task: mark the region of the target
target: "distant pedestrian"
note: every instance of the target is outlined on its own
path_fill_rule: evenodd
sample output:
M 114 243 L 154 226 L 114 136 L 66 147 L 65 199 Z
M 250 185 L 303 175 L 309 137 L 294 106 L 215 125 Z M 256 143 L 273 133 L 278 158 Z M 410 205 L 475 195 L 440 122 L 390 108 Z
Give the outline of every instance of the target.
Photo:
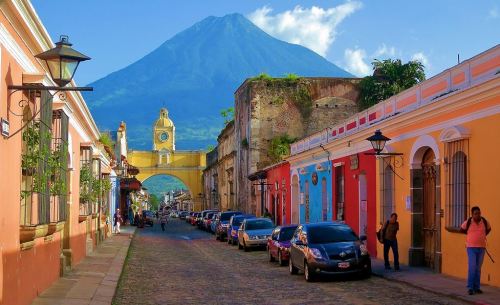
M 121 223 L 123 222 L 122 217 L 120 213 L 120 209 L 116 209 L 115 213 L 113 217 L 114 232 L 118 234 L 121 233 L 120 228 Z
M 264 211 L 263 217 L 271 219 L 273 218 L 271 214 L 267 208 L 265 208 L 265 213 Z
M 394 261 L 394 268 L 396 271 L 400 271 L 399 262 L 399 257 L 397 237 L 397 233 L 399 229 L 399 223 L 396 218 L 398 217 L 396 213 L 392 213 L 390 218 L 382 228 L 383 235 L 384 253 L 384 259 L 385 269 L 389 270 L 391 269 L 389 261 L 389 249 L 392 248 L 392 250 Z
M 166 224 L 168 221 L 167 213 L 162 213 L 161 216 L 160 220 L 162 231 L 165 231 L 165 228 Z
M 481 216 L 481 212 L 479 207 L 475 206 L 471 210 L 472 217 L 468 218 L 461 226 L 460 231 L 466 234 L 466 244 L 468 259 L 468 277 L 467 282 L 468 294 L 472 295 L 476 293 L 480 294 L 483 291 L 480 289 L 481 269 L 486 249 L 486 237 L 491 231 L 491 226 L 485 218 Z

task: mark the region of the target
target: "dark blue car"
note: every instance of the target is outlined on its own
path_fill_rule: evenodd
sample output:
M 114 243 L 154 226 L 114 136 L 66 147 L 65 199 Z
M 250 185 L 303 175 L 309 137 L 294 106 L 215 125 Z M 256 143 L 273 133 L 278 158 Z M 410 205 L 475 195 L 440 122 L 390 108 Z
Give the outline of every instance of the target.
M 218 218 L 217 225 L 215 226 L 215 230 L 216 240 L 218 240 L 222 242 L 226 238 L 227 230 L 229 223 L 230 218 L 234 215 L 239 215 L 243 213 L 236 211 L 228 211 L 226 212 L 220 212 Z
M 247 214 L 243 215 L 235 215 L 230 219 L 228 229 L 227 227 L 228 244 L 237 245 L 238 243 L 238 231 L 243 220 L 247 218 L 254 218 L 257 216 L 250 214 Z

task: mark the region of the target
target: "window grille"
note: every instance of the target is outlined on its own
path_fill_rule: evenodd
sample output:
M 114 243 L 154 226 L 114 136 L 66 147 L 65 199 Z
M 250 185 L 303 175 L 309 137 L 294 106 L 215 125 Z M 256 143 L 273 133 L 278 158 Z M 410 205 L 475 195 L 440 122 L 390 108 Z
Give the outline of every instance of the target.
M 446 229 L 453 231 L 458 230 L 463 222 L 468 217 L 470 188 L 469 177 L 469 159 L 468 157 L 469 147 L 468 139 L 464 139 L 445 143 L 445 159 L 444 159 L 446 175 Z
M 69 188 L 67 184 L 68 180 L 68 126 L 69 120 L 67 115 L 61 110 L 53 110 L 52 127 L 52 142 L 51 146 L 52 156 L 49 163 L 51 169 L 50 192 L 51 196 L 50 203 L 50 222 L 58 222 L 66 220 L 66 207 L 68 191 Z
M 381 203 L 380 212 L 380 221 L 384 223 L 390 219 L 390 215 L 394 212 L 394 200 L 395 192 L 394 188 L 395 184 L 395 180 L 394 169 L 392 165 L 392 161 L 387 162 L 385 159 L 393 159 L 390 157 L 380 159 L 380 169 L 381 167 L 380 176 L 380 182 L 381 196 L 380 205 Z
M 92 206 L 92 202 L 95 201 L 93 197 L 92 188 L 92 184 L 94 176 L 92 162 L 92 146 L 81 146 L 80 149 L 80 207 L 80 215 L 89 215 L 93 213 Z
M 25 93 L 27 104 L 23 110 L 22 154 L 21 175 L 21 185 L 20 224 L 24 226 L 34 226 L 40 224 L 47 224 L 50 220 L 50 189 L 52 176 L 50 169 L 50 161 L 52 154 L 51 148 L 52 118 L 52 97 L 48 91 L 29 91 Z M 41 105 L 38 112 L 35 105 Z
M 341 221 L 345 220 L 344 201 L 345 203 L 344 186 L 344 166 L 337 166 L 339 167 L 335 167 L 335 192 L 336 206 L 335 204 L 336 212 L 336 218 Z

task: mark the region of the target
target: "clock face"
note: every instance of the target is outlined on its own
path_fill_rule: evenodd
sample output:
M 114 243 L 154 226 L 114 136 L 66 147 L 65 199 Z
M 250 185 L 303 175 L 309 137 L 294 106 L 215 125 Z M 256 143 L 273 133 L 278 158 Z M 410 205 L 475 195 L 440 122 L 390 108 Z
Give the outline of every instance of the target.
M 168 140 L 169 138 L 169 134 L 167 132 L 163 132 L 159 134 L 159 140 L 162 142 L 164 142 Z

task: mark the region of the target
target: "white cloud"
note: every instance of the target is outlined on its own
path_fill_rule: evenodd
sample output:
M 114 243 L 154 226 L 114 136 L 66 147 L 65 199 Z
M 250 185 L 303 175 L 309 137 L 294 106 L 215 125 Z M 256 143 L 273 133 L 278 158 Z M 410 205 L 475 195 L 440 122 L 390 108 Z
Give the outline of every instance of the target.
M 365 76 L 370 75 L 372 71 L 370 65 L 366 63 L 365 59 L 366 57 L 366 53 L 364 49 L 354 48 L 356 49 L 349 49 L 349 48 L 344 51 L 345 69 L 349 72 L 355 75 L 360 76 Z
M 413 54 L 411 58 L 411 60 L 417 60 L 421 62 L 424 66 L 426 70 L 429 70 L 431 66 L 428 57 L 422 52 L 418 52 L 414 54 Z
M 252 22 L 269 34 L 279 39 L 292 43 L 302 45 L 314 51 L 323 56 L 325 56 L 328 50 L 337 37 L 337 26 L 347 17 L 362 7 L 361 2 L 355 1 L 349 1 L 345 3 L 331 8 L 325 9 L 315 6 L 308 8 L 297 6 L 292 10 L 285 11 L 274 15 L 271 14 L 272 10 L 269 6 L 265 6 L 251 13 L 248 17 Z
M 397 52 L 395 47 L 391 46 L 392 47 L 388 47 L 384 42 L 383 44 L 378 47 L 378 48 L 372 56 L 374 58 L 380 57 L 383 56 L 389 57 L 393 57 L 395 56 Z

